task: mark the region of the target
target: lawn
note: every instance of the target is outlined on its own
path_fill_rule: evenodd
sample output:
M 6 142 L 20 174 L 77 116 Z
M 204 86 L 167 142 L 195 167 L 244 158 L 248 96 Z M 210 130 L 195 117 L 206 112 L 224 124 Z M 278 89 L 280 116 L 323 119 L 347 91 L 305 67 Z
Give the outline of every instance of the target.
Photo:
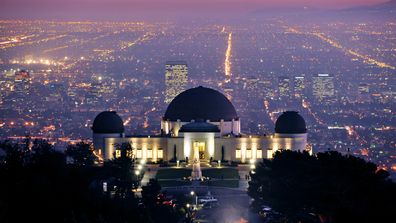
M 205 169 L 202 171 L 203 176 L 212 178 L 223 179 L 239 179 L 238 169 L 228 168 L 211 168 L 209 169 Z
M 202 172 L 203 176 L 212 178 L 221 179 L 239 179 L 238 169 L 228 168 L 211 168 L 209 169 L 203 169 Z M 158 179 L 180 179 L 184 177 L 187 177 L 191 175 L 191 169 L 179 168 L 181 169 L 173 168 L 168 168 L 166 169 L 162 169 L 158 170 L 156 177 Z
M 239 180 L 233 180 L 227 179 L 229 180 L 214 180 L 208 181 L 201 183 L 201 185 L 205 185 L 217 187 L 224 187 L 235 188 L 239 187 Z
M 158 181 L 162 188 L 163 187 L 175 187 L 182 186 L 191 185 L 191 182 L 187 181 L 183 181 L 171 180 L 160 180 Z
M 168 168 L 166 169 L 162 169 L 158 170 L 156 177 L 158 179 L 182 179 L 180 178 L 191 176 L 191 169 L 187 169 L 181 168 L 180 169 L 174 168 Z
M 239 175 L 237 169 L 229 168 L 211 168 L 207 169 L 203 169 L 202 172 L 203 176 L 213 178 L 211 181 L 201 182 L 201 185 L 205 185 L 219 187 L 224 187 L 237 188 L 239 185 Z M 191 174 L 191 169 L 179 168 L 166 168 L 158 170 L 156 177 L 158 181 L 162 187 L 173 187 L 180 186 L 191 185 L 191 182 L 187 181 L 180 180 L 184 177 L 189 177 Z

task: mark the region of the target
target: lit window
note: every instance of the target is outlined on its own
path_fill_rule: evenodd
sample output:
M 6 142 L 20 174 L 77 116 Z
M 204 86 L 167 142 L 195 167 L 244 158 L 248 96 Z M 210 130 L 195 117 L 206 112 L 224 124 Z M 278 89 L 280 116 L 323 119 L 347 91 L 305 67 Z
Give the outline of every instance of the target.
M 163 150 L 161 149 L 162 150 L 158 150 L 157 153 L 157 157 L 158 159 L 162 159 L 163 157 Z
M 239 159 L 241 158 L 241 151 L 242 150 L 238 149 L 236 151 L 236 158 Z
M 262 159 L 262 150 L 257 150 L 256 153 L 256 158 L 258 159 Z
M 253 150 L 249 149 L 247 150 L 246 151 L 246 158 L 249 158 L 247 159 L 252 158 L 252 151 Z
M 150 150 L 147 150 L 147 158 L 153 158 L 153 152 L 150 148 Z
M 140 149 L 137 150 L 136 158 L 142 158 L 142 150 Z
M 116 157 L 117 158 L 121 157 L 121 150 L 116 150 L 115 158 Z
M 134 158 L 136 155 L 136 153 L 134 149 L 132 149 L 131 152 L 131 158 Z
M 272 159 L 273 157 L 273 151 L 271 150 L 267 150 L 267 157 L 268 159 Z
M 133 150 L 128 150 L 127 153 L 127 157 L 128 157 L 132 158 L 133 156 Z

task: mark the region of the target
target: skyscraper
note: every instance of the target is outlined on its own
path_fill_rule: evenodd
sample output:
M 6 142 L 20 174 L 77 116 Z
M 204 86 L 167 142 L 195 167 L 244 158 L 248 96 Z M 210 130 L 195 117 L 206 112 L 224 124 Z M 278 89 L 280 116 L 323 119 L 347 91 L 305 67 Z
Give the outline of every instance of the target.
M 335 98 L 334 79 L 335 78 L 331 75 L 327 74 L 318 74 L 313 76 L 313 88 L 312 88 L 314 99 L 318 102 L 325 103 L 329 103 L 334 102 Z
M 363 103 L 365 102 L 369 102 L 370 100 L 370 96 L 369 85 L 364 83 L 360 83 L 362 84 L 359 84 L 358 89 L 358 98 L 359 102 Z
M 295 76 L 294 79 L 294 97 L 300 99 L 304 97 L 305 93 L 305 78 L 302 74 L 301 76 Z
M 49 95 L 44 99 L 48 102 L 54 102 L 52 103 L 60 102 L 60 103 L 64 101 L 64 97 L 66 94 L 66 90 L 63 84 L 57 83 L 52 83 L 46 86 L 48 89 Z
M 278 78 L 278 82 L 279 94 L 280 98 L 290 98 L 290 78 L 285 76 L 283 76 Z
M 166 71 L 165 72 L 165 83 L 166 87 L 165 96 L 165 103 L 168 104 L 179 94 L 185 90 L 186 90 L 187 85 L 188 81 L 188 67 L 186 62 L 184 61 L 168 61 L 165 66 Z
M 268 79 L 270 78 L 259 81 L 259 89 L 263 89 L 262 93 L 263 97 L 261 98 L 271 99 L 275 98 L 275 92 L 276 86 L 274 86 L 272 79 Z
M 0 94 L 4 96 L 8 96 L 13 90 L 14 92 L 14 85 L 15 77 L 14 70 L 12 69 L 8 71 L 5 71 L 2 77 L 1 76 L 0 85 Z
M 29 72 L 25 70 L 21 70 L 15 73 L 14 91 L 19 94 L 21 95 L 25 95 L 29 93 L 30 83 L 31 81 Z
M 253 98 L 257 98 L 258 94 L 259 86 L 258 88 L 259 79 L 255 77 L 249 77 L 251 78 L 247 78 L 244 84 L 244 89 L 246 90 L 248 98 L 250 99 Z M 260 95 L 261 98 L 264 96 Z

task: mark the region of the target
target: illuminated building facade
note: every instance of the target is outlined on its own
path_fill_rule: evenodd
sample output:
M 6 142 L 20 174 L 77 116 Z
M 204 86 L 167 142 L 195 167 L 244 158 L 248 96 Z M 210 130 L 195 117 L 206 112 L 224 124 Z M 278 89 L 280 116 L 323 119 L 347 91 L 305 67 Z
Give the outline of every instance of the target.
M 165 84 L 166 88 L 165 93 L 165 103 L 168 104 L 179 94 L 185 90 L 186 90 L 187 85 L 188 81 L 188 67 L 186 62 L 182 61 L 168 61 L 165 66 Z
M 279 94 L 280 98 L 290 98 L 290 82 L 290 78 L 285 76 L 283 76 L 278 78 L 278 86 Z
M 4 72 L 3 76 L 0 79 L 0 97 L 2 98 L 9 95 L 13 86 L 14 77 L 13 73 L 8 71 L 9 72 Z
M 190 163 L 195 152 L 199 151 L 200 162 L 209 163 L 216 160 L 236 161 L 244 163 L 252 160 L 272 157 L 273 153 L 280 149 L 307 150 L 307 133 L 304 119 L 296 112 L 286 112 L 281 115 L 276 123 L 275 134 L 270 136 L 257 135 L 251 136 L 242 134 L 240 128 L 240 120 L 232 103 L 221 93 L 213 89 L 202 87 L 196 87 L 183 92 L 176 97 L 169 105 L 161 122 L 161 134 L 153 136 L 129 136 L 124 134 L 123 120 L 114 112 L 106 111 L 101 113 L 95 118 L 92 129 L 94 147 L 105 160 L 113 158 L 117 154 L 117 146 L 128 142 L 133 148 L 133 157 L 154 162 L 176 160 L 184 161 Z
M 304 98 L 305 94 L 305 76 L 301 76 L 303 75 L 299 76 L 295 76 L 294 79 L 294 97 L 300 99 Z
M 29 90 L 31 81 L 29 72 L 25 70 L 21 70 L 15 73 L 14 91 L 22 95 L 30 93 L 29 92 Z
M 358 101 L 362 103 L 363 102 L 370 102 L 370 96 L 369 85 L 367 84 L 359 84 L 358 89 Z
M 66 95 L 66 90 L 63 84 L 53 83 L 52 83 L 47 86 L 49 93 L 50 91 L 49 95 L 44 99 L 48 102 L 52 102 L 54 103 L 59 102 L 63 102 L 64 98 L 65 93 Z
M 335 101 L 335 93 L 334 78 L 332 75 L 326 74 L 318 74 L 313 77 L 313 89 L 312 87 L 313 95 L 314 97 L 317 102 L 326 103 L 330 103 Z
M 255 102 L 251 104 L 254 106 L 255 105 L 260 106 L 260 100 L 263 100 L 264 96 L 265 96 L 263 91 L 261 90 L 264 88 L 259 88 L 260 81 L 259 78 L 253 77 L 249 77 L 251 78 L 247 78 L 244 84 L 244 89 L 246 92 L 248 100 L 253 102 Z

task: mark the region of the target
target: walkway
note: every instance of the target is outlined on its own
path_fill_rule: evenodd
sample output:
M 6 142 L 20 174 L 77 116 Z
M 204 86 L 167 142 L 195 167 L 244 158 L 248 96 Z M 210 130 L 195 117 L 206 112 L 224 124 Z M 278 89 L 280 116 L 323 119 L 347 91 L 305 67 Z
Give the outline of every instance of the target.
M 249 175 L 250 170 L 250 166 L 248 165 L 239 165 L 237 169 L 238 169 L 239 177 L 240 177 L 239 184 L 239 190 L 247 191 L 249 184 L 248 185 L 249 180 L 246 180 L 246 176 Z
M 147 166 L 146 164 L 144 175 L 141 181 L 141 186 L 146 186 L 150 179 L 155 178 L 156 175 L 158 170 L 158 165 L 152 165 L 148 164 Z

